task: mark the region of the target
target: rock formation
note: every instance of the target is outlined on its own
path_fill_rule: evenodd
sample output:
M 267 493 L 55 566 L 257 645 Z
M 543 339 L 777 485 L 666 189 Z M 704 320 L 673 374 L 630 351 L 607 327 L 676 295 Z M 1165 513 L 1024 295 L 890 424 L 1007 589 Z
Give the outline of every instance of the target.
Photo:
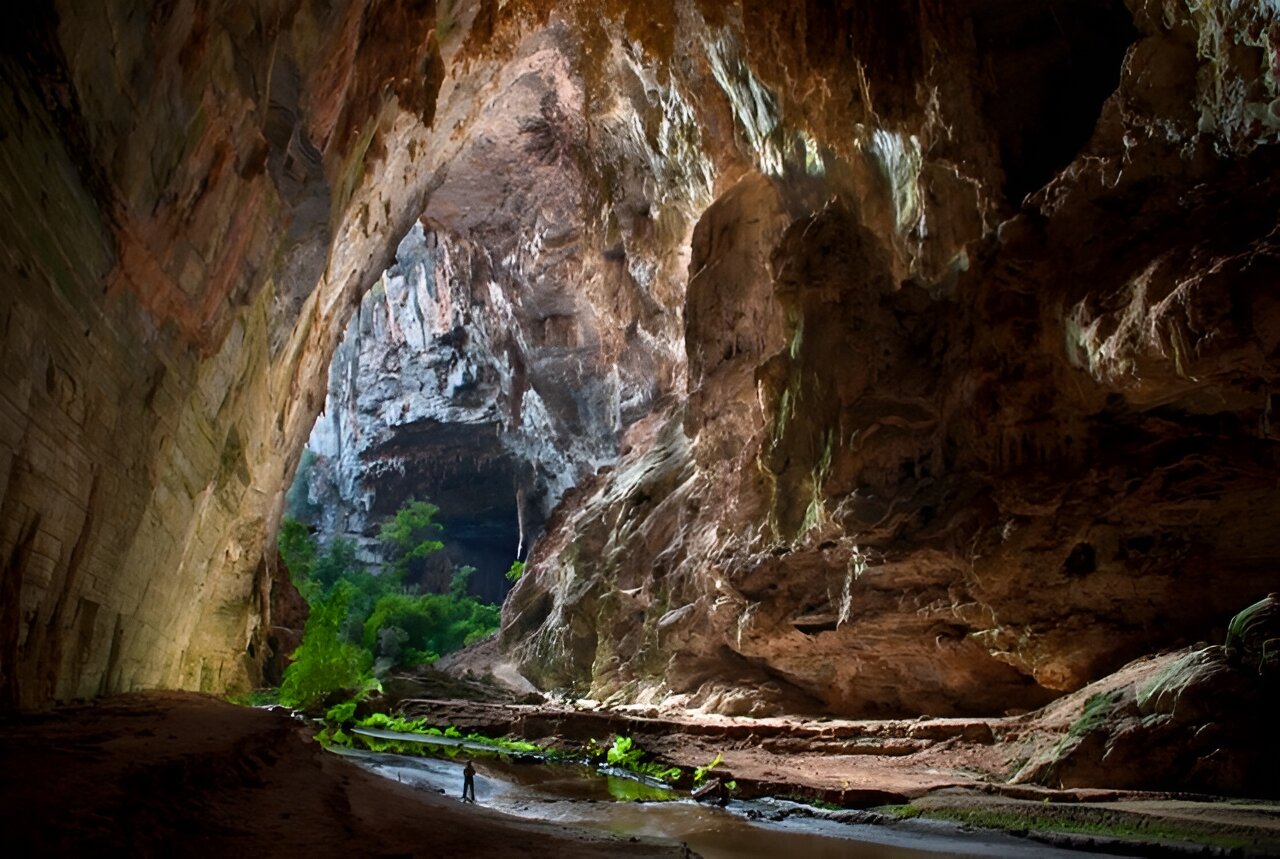
M 149 685 L 218 690 L 256 683 L 268 651 L 275 520 L 314 419 L 324 408 L 329 456 L 346 460 L 344 496 L 384 513 L 354 463 L 380 463 L 406 484 L 432 470 L 445 481 L 511 484 L 509 509 L 547 526 L 505 608 L 501 643 L 534 682 L 590 695 L 752 713 L 803 710 L 847 715 L 1000 712 L 1037 706 L 1152 649 L 1219 633 L 1235 610 L 1273 589 L 1280 548 L 1272 392 L 1280 333 L 1275 284 L 1280 24 L 1271 6 L 1101 0 L 1077 3 L 716 3 L 703 0 L 561 5 L 538 0 L 305 4 L 111 2 L 28 13 L 4 38 L 0 196 L 9 233 L 0 254 L 5 381 L 0 399 L 0 540 L 3 700 L 26 706 Z M 376 389 L 390 378 L 419 384 L 420 399 L 391 415 Z

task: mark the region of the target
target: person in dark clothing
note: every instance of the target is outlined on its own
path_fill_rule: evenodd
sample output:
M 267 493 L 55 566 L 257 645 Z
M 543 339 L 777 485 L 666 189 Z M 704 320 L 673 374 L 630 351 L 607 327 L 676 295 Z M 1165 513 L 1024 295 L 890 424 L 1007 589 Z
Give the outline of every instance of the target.
M 462 796 L 463 802 L 475 802 L 475 790 L 474 779 L 476 771 L 471 761 L 468 759 L 463 771 L 464 783 Z

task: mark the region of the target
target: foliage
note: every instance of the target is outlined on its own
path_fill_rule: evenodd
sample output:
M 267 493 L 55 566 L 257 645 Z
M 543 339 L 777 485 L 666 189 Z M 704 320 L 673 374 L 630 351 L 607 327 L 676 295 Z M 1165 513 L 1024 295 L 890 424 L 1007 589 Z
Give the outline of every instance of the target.
M 374 713 L 355 722 L 356 727 L 381 729 L 397 732 L 449 738 L 489 747 L 499 751 L 521 754 L 535 754 L 547 757 L 556 757 L 560 754 L 530 742 L 503 737 L 493 737 L 475 732 L 463 733 L 457 726 L 451 725 L 441 729 L 437 727 L 427 727 L 424 718 L 410 718 L 382 713 Z
M 285 518 L 281 525 L 277 540 L 279 552 L 288 570 L 296 585 L 301 580 L 309 579 L 315 560 L 316 549 L 314 541 L 306 525 L 294 518 Z
M 714 759 L 705 766 L 695 768 L 693 778 L 695 785 L 699 784 L 704 781 L 708 774 L 718 766 L 723 760 L 722 753 L 718 752 Z
M 606 753 L 606 759 L 610 765 L 629 768 L 638 764 L 643 754 L 643 750 L 636 746 L 630 737 L 619 735 L 614 738 L 613 744 Z
M 1123 698 L 1124 690 L 1118 689 L 1105 693 L 1100 693 L 1089 696 L 1085 701 L 1081 717 L 1074 722 L 1068 729 L 1068 737 L 1080 737 L 1102 726 L 1113 711 Z
M 610 765 L 662 781 L 673 781 L 681 776 L 681 770 L 677 767 L 665 767 L 658 763 L 642 761 L 645 755 L 644 750 L 633 742 L 630 737 L 617 735 L 605 755 L 606 760 Z
M 476 570 L 474 566 L 465 565 L 456 569 L 451 579 L 449 590 L 449 594 L 456 599 L 462 599 L 467 597 L 467 591 L 470 579 Z
M 425 733 L 425 720 L 420 718 L 416 719 L 408 719 L 402 716 L 394 716 L 383 713 L 373 713 L 357 722 L 358 727 L 374 728 L 406 733 Z
M 372 659 L 368 653 L 344 638 L 341 631 L 351 593 L 351 587 L 343 583 L 338 585 L 323 599 L 313 604 L 304 630 L 303 641 L 294 655 L 294 660 L 286 669 L 280 691 L 280 702 L 286 706 L 310 709 L 333 690 L 358 687 L 366 683 Z
M 310 605 L 311 616 L 304 631 L 303 642 L 286 672 L 280 700 L 290 706 L 313 707 L 330 692 L 359 685 L 369 677 L 375 654 L 379 673 L 394 666 L 409 667 L 426 663 L 492 633 L 498 627 L 499 607 L 482 603 L 465 592 L 474 568 L 462 567 L 455 574 L 448 594 L 412 594 L 404 592 L 401 581 L 409 565 L 440 549 L 442 543 L 427 537 L 440 526 L 433 521 L 438 508 L 426 502 L 410 500 L 384 525 L 381 534 L 384 546 L 392 557 L 394 574 L 374 574 L 359 561 L 356 543 L 339 537 L 321 547 L 305 524 L 293 519 L 283 520 L 278 545 L 295 584 Z
M 397 593 L 380 596 L 364 625 L 363 645 L 372 652 L 379 646 L 379 630 L 400 629 L 407 635 L 397 653 L 379 653 L 392 659 L 395 665 L 409 665 L 423 653 L 434 659 L 438 655 L 454 651 L 477 639 L 493 632 L 498 627 L 500 616 L 498 607 L 482 603 L 471 597 L 431 594 L 416 595 Z
M 510 582 L 515 582 L 519 580 L 525 572 L 526 562 L 517 560 L 513 561 L 505 576 Z
M 332 707 L 325 713 L 325 721 L 338 725 L 344 725 L 353 721 L 356 708 L 360 702 L 354 697 L 346 701 Z
M 393 518 L 382 526 L 378 536 L 386 550 L 386 556 L 396 577 L 402 582 L 415 564 L 443 547 L 443 543 L 433 537 L 444 528 L 433 519 L 440 508 L 428 502 L 409 499 L 396 513 Z

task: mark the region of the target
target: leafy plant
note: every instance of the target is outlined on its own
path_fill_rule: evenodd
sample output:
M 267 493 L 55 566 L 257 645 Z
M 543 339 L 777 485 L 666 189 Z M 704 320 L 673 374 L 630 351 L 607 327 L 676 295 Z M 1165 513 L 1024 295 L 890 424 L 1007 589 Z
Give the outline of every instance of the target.
M 391 569 L 399 581 L 403 581 L 415 563 L 442 549 L 444 544 L 433 536 L 444 530 L 434 517 L 440 511 L 437 506 L 428 502 L 411 499 L 403 504 L 393 518 L 382 526 L 378 536 L 386 550 L 387 559 L 391 562 Z
M 451 579 L 449 590 L 449 595 L 455 599 L 463 599 L 467 597 L 467 591 L 470 579 L 475 572 L 476 568 L 467 564 L 456 569 Z
M 320 547 L 306 525 L 291 518 L 282 522 L 278 545 L 295 585 L 310 605 L 311 615 L 304 630 L 303 641 L 286 672 L 280 695 L 283 704 L 311 709 L 332 691 L 358 686 L 370 677 L 376 654 L 378 671 L 427 663 L 492 633 L 499 626 L 499 607 L 482 603 L 465 592 L 474 568 L 464 566 L 456 572 L 448 594 L 405 594 L 400 583 L 409 567 L 443 546 L 430 536 L 441 528 L 434 520 L 438 508 L 426 502 L 410 500 L 382 528 L 381 537 L 391 560 L 391 574 L 374 574 L 363 566 L 353 542 L 339 537 Z
M 665 782 L 673 781 L 681 776 L 681 770 L 677 767 L 665 767 L 658 763 L 642 761 L 645 753 L 630 737 L 618 735 L 606 753 L 606 760 L 610 765 Z
M 282 521 L 277 540 L 278 549 L 290 574 L 296 585 L 298 581 L 309 579 L 315 561 L 316 549 L 314 541 L 306 525 L 295 518 L 286 518 Z
M 374 713 L 356 722 L 358 727 L 377 728 L 404 733 L 425 733 L 425 719 L 409 719 L 402 716 L 394 716 L 383 713 Z
M 715 769 L 723 760 L 722 753 L 718 752 L 714 759 L 709 763 L 703 767 L 699 767 L 695 768 L 693 778 L 695 785 L 704 781 L 709 773 Z
M 634 745 L 632 738 L 625 736 L 619 735 L 614 738 L 613 744 L 606 753 L 606 759 L 610 765 L 629 769 L 638 765 L 643 754 L 643 750 Z
M 500 617 L 499 607 L 482 603 L 472 597 L 458 598 L 452 595 L 427 594 L 417 595 L 399 593 L 380 596 L 364 625 L 363 645 L 371 651 L 377 646 L 379 631 L 388 627 L 401 629 L 408 635 L 397 655 L 383 654 L 392 657 L 395 664 L 408 665 L 422 654 L 433 656 L 455 651 L 480 637 L 486 636 L 498 628 Z
M 504 575 L 510 582 L 515 582 L 519 580 L 525 572 L 526 561 L 515 560 Z
M 362 686 L 369 677 L 368 673 L 372 660 L 370 654 L 343 638 L 341 631 L 351 593 L 350 585 L 338 584 L 326 598 L 314 604 L 304 629 L 303 642 L 294 654 L 294 660 L 286 669 L 280 691 L 280 702 L 286 706 L 309 709 L 334 690 Z

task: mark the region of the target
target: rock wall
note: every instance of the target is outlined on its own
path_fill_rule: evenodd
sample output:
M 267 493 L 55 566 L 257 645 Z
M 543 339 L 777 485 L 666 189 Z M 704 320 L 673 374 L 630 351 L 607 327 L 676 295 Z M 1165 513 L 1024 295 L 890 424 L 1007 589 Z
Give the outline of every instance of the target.
M 529 485 L 565 494 L 505 610 L 502 640 L 531 678 L 618 701 L 661 699 L 740 713 L 804 708 L 845 714 L 1004 711 L 1076 688 L 1134 653 L 1210 633 L 1275 579 L 1277 13 L 1269 6 L 1181 2 L 63 4 L 27 13 L 5 35 L 0 198 L 4 384 L 0 399 L 0 675 L 6 704 L 35 704 L 151 685 L 220 690 L 256 682 L 265 653 L 280 501 L 325 395 L 325 371 L 362 298 L 416 222 L 441 239 L 457 277 L 436 278 L 435 328 L 407 271 L 371 294 L 353 329 L 399 333 L 428 383 L 423 411 L 378 415 L 388 464 L 441 412 L 546 466 Z M 351 451 L 350 398 L 327 412 Z M 460 458 L 486 450 L 455 434 L 436 439 Z M 468 400 L 466 366 L 493 398 Z
M 8 285 L 0 299 L 5 381 L 0 399 L 0 563 L 4 572 L 0 686 L 5 704 L 27 706 L 143 687 L 168 686 L 216 691 L 256 683 L 266 647 L 271 574 L 262 551 L 274 528 L 283 484 L 323 399 L 323 372 L 351 308 L 408 227 L 425 191 L 415 170 L 415 142 L 431 122 L 442 69 L 431 10 L 414 3 L 345 4 L 332 10 L 305 4 L 157 4 L 122 0 L 89 6 L 70 2 L 23 12 L 6 33 L 0 94 L 0 199 L 7 231 L 0 262 Z M 418 70 L 413 77 L 388 77 L 387 62 Z
M 380 524 L 410 497 L 427 497 L 439 506 L 445 547 L 434 585 L 447 585 L 449 564 L 477 566 L 471 590 L 498 602 L 509 587 L 503 576 L 512 560 L 525 554 L 560 498 L 582 478 L 614 463 L 620 430 L 683 385 L 680 284 L 687 261 L 687 240 L 699 205 L 709 198 L 710 164 L 680 136 L 696 134 L 678 91 L 668 92 L 669 112 L 653 114 L 630 48 L 604 44 L 613 81 L 606 105 L 590 110 L 574 23 L 553 15 L 543 27 L 526 35 L 477 93 L 474 81 L 445 81 L 439 130 L 430 140 L 432 178 L 420 220 L 398 249 L 397 262 L 366 297 L 332 360 L 328 401 L 308 444 L 318 459 L 303 477 L 319 531 L 371 543 Z
M 1081 6 L 1048 32 L 1032 26 L 1047 7 L 977 4 L 966 21 L 860 7 L 815 23 L 793 9 L 755 17 L 732 63 L 719 45 L 704 52 L 734 109 L 738 140 L 754 148 L 758 169 L 718 196 L 696 227 L 685 311 L 689 399 L 634 430 L 628 457 L 563 508 L 504 610 L 503 640 L 535 682 L 609 700 L 676 703 L 741 714 L 806 710 L 855 715 L 993 713 L 1030 708 L 1083 685 L 1139 653 L 1220 633 L 1234 610 L 1274 587 L 1278 542 L 1268 523 L 1279 514 L 1271 391 L 1280 355 L 1274 319 L 1277 22 L 1267 9 L 1212 13 L 1171 4 L 1133 4 L 1131 21 L 1117 6 Z M 1077 154 L 1052 161 L 1042 99 L 1064 85 L 1072 93 Z M 913 34 L 891 57 L 844 34 L 884 32 Z M 780 129 L 804 128 L 788 159 Z M 803 48 L 786 37 L 798 21 L 809 27 Z M 1085 77 L 1080 87 L 1061 81 L 1062 70 Z M 831 83 L 858 80 L 854 97 Z M 831 74 L 842 60 L 857 74 Z

